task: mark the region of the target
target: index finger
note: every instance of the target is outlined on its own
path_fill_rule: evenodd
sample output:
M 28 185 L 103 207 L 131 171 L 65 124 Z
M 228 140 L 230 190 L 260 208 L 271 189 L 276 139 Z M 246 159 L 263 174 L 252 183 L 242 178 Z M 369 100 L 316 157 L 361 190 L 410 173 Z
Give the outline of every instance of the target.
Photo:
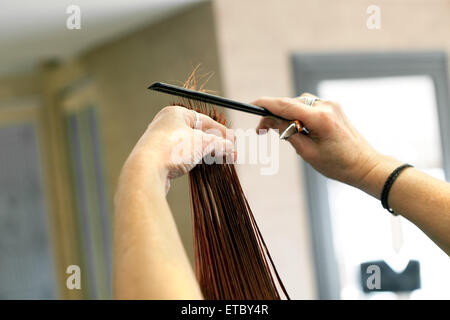
M 287 98 L 261 97 L 252 103 L 265 108 L 272 113 L 288 120 L 299 120 L 307 124 L 314 124 L 314 109 L 305 105 L 303 102 L 298 99 L 294 98 Z

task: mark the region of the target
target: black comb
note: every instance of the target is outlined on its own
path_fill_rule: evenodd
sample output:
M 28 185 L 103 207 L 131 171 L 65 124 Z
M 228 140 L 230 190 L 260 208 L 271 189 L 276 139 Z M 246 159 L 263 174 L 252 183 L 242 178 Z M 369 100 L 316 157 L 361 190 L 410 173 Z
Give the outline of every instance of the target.
M 199 101 L 231 109 L 253 114 L 263 116 L 270 116 L 284 120 L 288 120 L 273 114 L 265 108 L 254 105 L 244 103 L 218 96 L 206 93 L 188 89 L 160 82 L 155 82 L 148 87 L 148 89 L 157 91 L 177 96 Z

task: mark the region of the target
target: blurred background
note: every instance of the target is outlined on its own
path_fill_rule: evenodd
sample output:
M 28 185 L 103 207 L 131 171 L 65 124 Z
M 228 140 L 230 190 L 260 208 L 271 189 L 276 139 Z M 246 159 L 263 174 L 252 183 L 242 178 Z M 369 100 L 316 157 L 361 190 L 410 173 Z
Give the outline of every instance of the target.
M 114 192 L 121 167 L 136 142 L 156 113 L 172 101 L 169 97 L 148 91 L 146 87 L 154 81 L 181 84 L 199 62 L 204 72 L 215 72 L 207 87 L 223 96 L 247 102 L 262 96 L 296 96 L 306 91 L 340 102 L 353 123 L 378 150 L 394 156 L 442 179 L 450 178 L 450 110 L 447 60 L 450 49 L 450 0 L 341 0 L 229 0 L 199 1 L 177 0 L 41 1 L 5 0 L 0 6 L 0 299 L 107 299 L 111 297 L 111 247 Z M 276 175 L 260 176 L 260 165 L 239 165 L 238 170 L 246 194 L 287 290 L 294 299 L 349 299 L 450 298 L 450 259 L 419 230 L 403 218 L 394 218 L 374 199 L 355 189 L 323 178 L 302 161 L 286 142 L 280 145 L 280 169 Z M 168 198 L 187 252 L 191 259 L 193 254 L 188 187 L 186 177 L 173 182 Z M 385 292 L 366 292 L 367 264 L 381 266 L 382 274 L 389 273 L 391 287 Z M 227 116 L 233 128 L 254 128 L 259 118 L 227 110 Z M 81 271 L 81 289 L 69 289 L 66 284 L 69 265 L 78 265 Z M 67 23 L 72 18 L 71 4 L 79 7 L 81 29 L 69 29 Z

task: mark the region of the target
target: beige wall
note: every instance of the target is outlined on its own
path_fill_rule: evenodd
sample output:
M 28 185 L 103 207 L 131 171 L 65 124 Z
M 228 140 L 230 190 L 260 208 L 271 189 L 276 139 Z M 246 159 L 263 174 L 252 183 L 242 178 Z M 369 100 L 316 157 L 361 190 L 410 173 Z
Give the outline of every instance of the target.
M 110 193 L 114 192 L 120 170 L 127 156 L 152 119 L 159 110 L 174 100 L 168 96 L 150 91 L 145 88 L 155 81 L 163 81 L 171 83 L 183 82 L 196 64 L 201 63 L 205 72 L 213 71 L 217 74 L 209 81 L 208 88 L 220 92 L 220 77 L 218 64 L 211 3 L 204 3 L 190 8 L 150 26 L 88 52 L 82 59 L 87 71 L 93 76 L 98 91 L 104 156 Z M 187 178 L 183 177 L 172 182 L 168 198 L 184 243 L 191 259 L 193 254 L 188 187 Z
M 113 209 L 112 201 L 121 167 L 133 147 L 157 112 L 176 99 L 147 90 L 148 85 L 155 81 L 163 81 L 171 83 L 184 82 L 196 64 L 202 63 L 202 71 L 215 73 L 208 83 L 208 88 L 221 93 L 219 66 L 212 7 L 210 3 L 202 3 L 187 8 L 148 26 L 92 49 L 82 55 L 64 63 L 42 63 L 41 67 L 30 73 L 0 77 L 0 123 L 11 123 L 33 115 L 23 115 L 29 108 L 4 108 L 24 105 L 30 101 L 37 104 L 38 124 L 42 131 L 42 150 L 45 167 L 45 176 L 48 200 L 51 230 L 58 284 L 61 298 L 78 298 L 88 297 L 87 292 L 71 291 L 65 287 L 66 267 L 71 264 L 81 265 L 80 240 L 77 233 L 67 153 L 67 141 L 63 119 L 64 109 L 70 104 L 81 105 L 75 101 L 84 98 L 83 87 L 77 86 L 88 74 L 92 79 L 86 87 L 90 95 L 88 101 L 94 101 L 98 109 L 106 180 L 111 209 Z M 192 227 L 190 216 L 189 193 L 187 176 L 173 181 L 168 200 L 189 257 L 193 262 Z M 60 95 L 63 90 L 67 95 Z
M 294 96 L 290 58 L 292 52 L 315 52 L 443 49 L 450 52 L 450 0 L 389 0 L 375 1 L 353 0 L 342 1 L 332 0 L 216 0 L 214 5 L 224 90 L 226 96 L 244 101 L 250 101 L 262 95 L 275 96 Z M 303 183 L 299 158 L 286 143 L 280 153 L 280 172 L 276 176 L 262 177 L 257 166 L 247 166 L 238 172 L 250 202 L 287 287 L 294 298 L 314 298 L 316 294 L 313 276 L 314 270 L 311 260 L 309 233 L 305 208 L 304 190 L 308 187 Z M 369 5 L 378 5 L 381 9 L 381 30 L 367 30 L 366 25 L 366 10 Z M 256 125 L 257 118 L 231 112 L 230 117 L 234 127 L 251 127 Z M 267 192 L 271 197 L 260 197 Z

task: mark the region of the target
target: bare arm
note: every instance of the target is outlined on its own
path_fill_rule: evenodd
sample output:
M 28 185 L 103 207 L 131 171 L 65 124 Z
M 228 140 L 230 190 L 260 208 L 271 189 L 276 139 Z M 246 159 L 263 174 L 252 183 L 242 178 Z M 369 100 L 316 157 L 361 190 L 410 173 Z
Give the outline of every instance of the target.
M 116 195 L 116 200 L 114 250 L 114 297 L 120 299 L 200 299 L 201 295 L 187 257 L 178 234 L 171 212 L 165 197 L 165 183 L 159 173 L 155 169 L 148 170 L 145 179 L 138 174 L 137 164 L 127 164 L 123 170 L 119 189 Z
M 401 173 L 394 183 L 390 191 L 388 201 L 389 205 L 395 212 L 400 214 L 415 224 L 423 231 L 439 246 L 450 256 L 450 184 L 432 177 L 414 168 L 408 168 Z M 384 183 L 391 172 L 402 163 L 392 158 L 379 155 L 378 161 L 362 180 L 360 184 L 356 184 L 356 186 L 375 197 L 379 199 Z
M 273 113 L 288 119 L 299 119 L 312 131 L 309 137 L 299 134 L 294 135 L 287 140 L 293 145 L 299 155 L 321 173 L 328 177 L 348 184 L 358 188 L 379 199 L 385 182 L 392 171 L 403 163 L 395 159 L 382 155 L 374 150 L 348 120 L 337 103 L 330 101 L 316 101 L 313 107 L 308 107 L 298 98 L 275 98 L 266 97 L 256 100 L 254 104 L 264 107 Z M 413 168 L 408 168 L 401 173 L 390 190 L 388 202 L 391 208 L 418 226 L 439 246 L 450 256 L 450 184 L 431 177 Z M 269 117 L 262 119 L 257 129 L 266 129 L 271 128 L 283 130 L 287 127 L 288 122 Z
M 166 199 L 166 193 L 171 179 L 186 173 L 207 153 L 213 151 L 218 152 L 221 146 L 224 153 L 233 150 L 233 143 L 219 136 L 192 129 L 195 119 L 195 113 L 180 107 L 167 107 L 156 116 L 129 156 L 122 170 L 115 198 L 113 281 L 114 285 L 114 298 L 123 299 L 201 299 L 202 295 L 182 244 L 172 215 Z M 217 132 L 225 133 L 226 128 L 206 116 L 200 115 L 201 123 L 205 129 L 213 129 Z M 181 150 L 191 150 L 185 154 L 174 152 L 177 147 Z M 195 146 L 193 141 L 199 141 L 200 145 Z

